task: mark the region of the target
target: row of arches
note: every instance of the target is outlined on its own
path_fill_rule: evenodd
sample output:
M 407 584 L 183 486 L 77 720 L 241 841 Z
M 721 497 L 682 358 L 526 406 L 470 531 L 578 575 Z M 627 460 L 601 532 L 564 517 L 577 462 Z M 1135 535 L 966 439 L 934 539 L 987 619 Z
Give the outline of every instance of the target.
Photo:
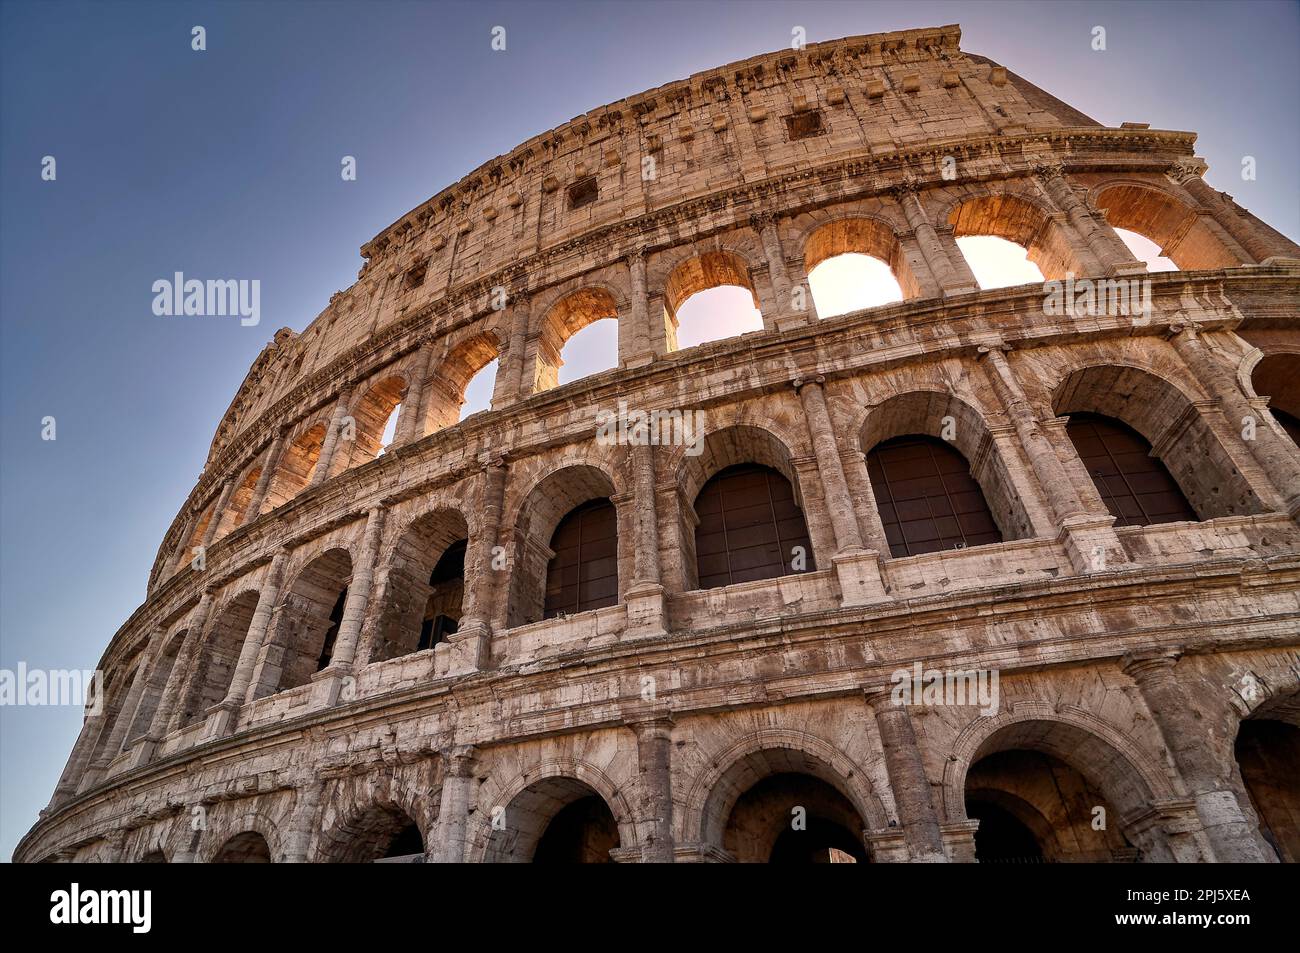
M 516 387 L 532 394 L 619 366 L 640 348 L 666 352 L 765 328 L 755 258 L 742 247 L 719 245 L 677 262 L 663 279 L 663 294 L 649 303 L 663 311 L 661 342 L 633 340 L 620 325 L 631 304 L 611 283 L 579 287 L 549 304 L 526 348 L 522 381 L 497 381 L 506 331 L 477 331 L 447 349 L 441 359 L 427 367 L 416 361 L 380 378 L 347 402 L 343 425 L 335 418 L 302 422 L 274 459 L 253 462 L 234 480 L 229 492 L 197 516 L 171 562 L 179 570 L 192 550 L 285 503 L 312 484 L 374 459 L 397 439 L 413 439 L 454 424 Z M 779 309 L 805 310 L 822 317 L 939 293 L 898 212 L 874 208 L 869 211 L 847 211 L 827 222 L 813 218 L 804 228 L 800 244 L 808 288 L 799 281 Z M 959 194 L 938 212 L 955 241 L 958 268 L 969 272 L 969 284 L 992 288 L 1097 272 L 1096 258 L 1077 234 L 1068 231 L 1051 200 L 1031 189 Z M 1105 182 L 1086 197 L 1112 232 L 1094 240 L 1128 247 L 1118 257 L 1146 261 L 1150 269 L 1233 267 L 1244 257 L 1192 204 L 1147 181 Z M 342 448 L 320 463 L 333 429 L 344 429 Z
M 1153 826 L 1151 806 L 1174 794 L 1170 779 L 1126 740 L 1083 716 L 1055 717 L 1035 709 L 1025 716 L 1006 718 L 982 734 L 975 747 L 952 760 L 942 788 L 948 830 L 973 830 L 973 853 L 953 843 L 948 850 L 955 858 L 995 864 L 1182 862 L 1200 857 L 1182 822 Z M 776 732 L 740 745 L 701 777 L 681 781 L 679 843 L 694 859 L 776 864 L 851 863 L 906 859 L 884 804 L 863 769 L 827 743 L 806 734 Z M 608 863 L 637 857 L 638 831 L 633 800 L 600 771 L 579 765 L 553 764 L 534 779 L 503 788 L 498 803 L 478 804 L 465 855 L 467 860 L 512 863 Z M 1292 702 L 1266 706 L 1238 724 L 1232 772 L 1241 779 L 1238 792 L 1271 856 L 1282 863 L 1300 861 L 1300 736 Z M 323 829 L 312 857 L 321 862 L 422 862 L 433 853 L 434 821 L 414 819 L 434 816 L 387 801 L 353 807 Z M 224 863 L 266 863 L 277 859 L 274 831 L 265 826 L 228 835 L 209 859 Z M 163 851 L 154 850 L 138 858 L 148 863 L 167 860 Z
M 1160 379 L 1133 367 L 1103 364 L 1073 371 L 1058 387 L 1053 410 L 1060 416 L 1081 477 L 1118 526 L 1142 526 L 1259 512 L 1259 502 L 1205 420 L 1185 415 L 1180 393 Z M 1036 536 L 1033 519 L 1009 469 L 1009 461 L 974 408 L 947 394 L 911 391 L 872 409 L 858 436 L 869 497 L 883 552 L 900 559 Z M 680 515 L 681 589 L 704 590 L 817 570 L 829 554 L 817 552 L 805 512 L 803 483 L 788 448 L 769 430 L 734 424 L 707 434 L 700 456 L 678 458 L 684 505 Z M 617 605 L 627 587 L 631 543 L 624 538 L 635 502 L 620 494 L 610 473 L 590 464 L 572 464 L 547 473 L 514 507 L 514 523 L 504 535 L 512 559 L 502 620 L 507 628 Z M 445 505 L 415 519 L 397 535 L 379 569 L 379 592 L 367 621 L 358 660 L 365 665 L 432 649 L 457 632 L 483 579 L 468 559 L 474 533 L 463 513 Z M 330 548 L 299 570 L 285 587 L 250 699 L 306 685 L 330 663 L 354 571 L 352 553 Z M 225 697 L 258 601 L 258 590 L 249 588 L 224 601 L 214 613 L 197 662 L 202 674 L 183 701 L 183 724 L 192 723 Z M 1272 355 L 1255 367 L 1261 382 L 1278 383 L 1286 407 L 1273 410 L 1293 436 L 1300 407 L 1292 407 L 1296 362 L 1290 355 Z M 163 685 L 185 635 L 184 629 L 171 637 L 148 685 Z M 132 731 L 146 727 L 152 711 L 142 704 Z M 1182 419 L 1179 440 L 1166 439 L 1169 422 Z

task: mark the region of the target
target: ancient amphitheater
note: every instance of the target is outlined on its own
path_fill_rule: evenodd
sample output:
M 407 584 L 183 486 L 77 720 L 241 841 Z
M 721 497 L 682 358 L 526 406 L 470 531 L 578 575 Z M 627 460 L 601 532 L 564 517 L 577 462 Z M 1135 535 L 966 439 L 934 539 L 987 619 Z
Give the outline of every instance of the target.
M 1300 327 L 1300 247 L 1205 183 L 1191 133 L 1102 125 L 960 44 L 951 26 L 830 41 L 729 64 L 589 112 L 483 165 L 364 244 L 361 274 L 302 333 L 281 329 L 257 359 L 218 428 L 203 472 L 160 546 L 144 602 L 107 646 L 104 713 L 87 719 L 50 804 L 17 849 L 17 860 L 106 861 L 1274 861 L 1300 858 Z M 1095 307 L 1053 308 L 1043 284 L 980 290 L 956 240 L 982 234 L 1020 243 L 1047 279 L 1109 279 Z M 820 318 L 806 283 L 813 267 L 847 252 L 887 262 L 904 295 L 900 303 Z M 749 289 L 764 329 L 679 350 L 677 310 L 690 295 L 723 284 Z M 558 386 L 565 341 L 602 318 L 618 320 L 618 368 Z M 637 427 L 604 440 L 595 422 L 621 405 L 704 421 L 697 440 L 647 442 Z M 459 419 L 468 380 L 496 360 L 492 409 Z M 1179 270 L 1149 274 L 1113 229 L 1145 234 Z M 994 705 L 938 692 L 977 684 L 997 688 Z M 902 699 L 901 669 L 936 691 Z M 1149 306 L 1125 307 L 1113 289 L 1140 286 Z M 399 406 L 396 436 L 381 454 L 381 433 Z

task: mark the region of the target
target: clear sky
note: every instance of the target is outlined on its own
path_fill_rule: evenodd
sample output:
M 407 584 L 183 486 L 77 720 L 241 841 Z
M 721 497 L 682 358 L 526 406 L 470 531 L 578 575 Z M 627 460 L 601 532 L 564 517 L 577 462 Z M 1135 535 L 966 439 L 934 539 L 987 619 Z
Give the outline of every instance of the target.
M 213 432 L 253 359 L 279 326 L 302 330 L 357 275 L 360 245 L 397 218 L 486 160 L 591 108 L 726 62 L 786 47 L 798 25 L 810 40 L 960 22 L 965 50 L 989 56 L 1106 125 L 1131 121 L 1199 133 L 1210 182 L 1292 237 L 1299 235 L 1300 7 L 1293 3 L 655 3 L 286 3 L 1 3 L 0 26 L 0 668 L 90 669 L 122 622 L 139 606 L 160 540 L 201 471 Z M 0 708 L 0 857 L 7 857 L 49 798 L 79 728 L 80 712 L 70 708 Z M 230 318 L 165 318 L 152 314 L 152 283 L 179 270 L 195 277 L 260 278 L 262 322 L 249 328 Z M 207 52 L 191 51 L 191 27 L 207 28 Z M 1258 179 L 1243 182 L 1239 169 L 1246 154 L 1256 158 Z M 340 159 L 357 157 L 357 181 L 341 181 Z M 57 180 L 41 181 L 42 156 L 57 159 Z M 506 26 L 507 50 L 492 51 L 490 30 Z M 45 416 L 57 418 L 57 440 L 40 439 Z M 1092 51 L 1092 28 L 1107 31 L 1107 51 Z

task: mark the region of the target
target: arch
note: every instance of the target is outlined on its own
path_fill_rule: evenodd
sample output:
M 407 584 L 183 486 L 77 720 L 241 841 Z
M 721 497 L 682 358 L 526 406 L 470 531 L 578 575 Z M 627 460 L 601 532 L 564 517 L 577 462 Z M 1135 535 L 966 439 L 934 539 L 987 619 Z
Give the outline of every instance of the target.
M 773 468 L 758 464 L 737 464 L 718 472 L 706 483 L 692 505 L 696 516 L 695 550 L 697 588 L 706 589 L 816 570 L 808 529 L 790 481 Z
M 430 433 L 459 423 L 467 389 L 478 374 L 499 358 L 501 349 L 499 338 L 493 330 L 482 330 L 471 334 L 450 347 L 432 375 L 425 382 L 423 399 L 425 403 L 420 422 L 425 426 L 417 426 L 417 432 Z
M 855 215 L 835 219 L 818 227 L 807 236 L 803 246 L 804 260 L 811 286 L 813 274 L 824 263 L 844 255 L 862 255 L 884 264 L 893 277 L 901 300 L 923 297 L 919 281 L 890 222 L 870 216 Z M 824 317 L 838 312 L 823 308 L 822 303 L 817 303 L 817 313 Z
M 543 619 L 615 605 L 618 598 L 618 537 L 616 508 L 608 498 L 590 500 L 577 506 L 562 518 L 549 541 L 553 555 L 547 565 Z
M 682 306 L 692 297 L 700 292 L 725 286 L 739 287 L 749 292 L 754 308 L 761 313 L 761 306 L 749 263 L 733 250 L 715 249 L 699 253 L 678 263 L 668 275 L 664 290 L 665 323 L 669 333 L 669 351 L 676 350 L 680 322 L 679 313 Z M 761 322 L 758 328 L 735 328 L 720 326 L 722 333 L 703 338 L 700 343 L 730 337 L 748 330 L 762 330 Z
M 1282 863 L 1300 863 L 1300 691 L 1293 676 L 1278 685 L 1245 717 L 1238 722 L 1233 753 L 1245 798 L 1257 821 L 1259 836 Z
M 165 853 L 162 849 L 154 849 L 143 854 L 137 858 L 136 863 L 146 864 L 155 863 L 170 863 Z
M 1121 421 L 1091 413 L 1077 413 L 1070 416 L 1066 430 L 1078 456 L 1091 477 L 1099 494 L 1116 521 L 1114 525 L 1143 525 L 1196 520 L 1196 514 L 1162 462 L 1153 455 L 1151 444 Z
M 181 715 L 181 727 L 189 725 L 203 719 L 209 709 L 223 700 L 230 686 L 259 598 L 259 591 L 250 589 L 242 591 L 225 602 L 220 609 L 213 612 L 200 657 L 197 675 L 182 708 Z
M 215 538 L 220 538 L 240 527 L 246 520 L 247 511 L 263 469 L 259 462 L 250 465 L 232 493 Z
M 614 481 L 604 470 L 590 464 L 571 464 L 554 470 L 539 480 L 517 505 L 512 532 L 514 554 L 507 619 L 510 627 L 540 620 L 544 616 L 547 570 L 556 553 L 550 545 L 562 520 L 583 504 L 596 500 L 609 500 L 618 493 Z M 615 545 L 622 565 L 625 534 L 619 531 Z
M 350 451 L 336 453 L 331 476 L 376 459 L 383 448 L 382 438 L 390 418 L 401 404 L 407 389 L 407 379 L 401 374 L 391 374 L 369 387 L 360 398 L 354 401 L 350 413 L 354 423 L 354 437 Z
M 319 459 L 326 432 L 326 423 L 318 422 L 301 430 L 285 448 L 283 452 L 267 491 L 266 499 L 263 509 L 267 511 L 273 510 L 292 499 L 308 487 Z
M 1087 271 L 1063 228 L 1057 223 L 1050 210 L 1033 198 L 1012 192 L 998 191 L 965 196 L 950 204 L 943 219 L 951 227 L 955 238 L 989 236 L 1003 239 L 1025 248 L 1029 260 L 1036 266 L 1045 279 L 1063 279 L 1067 273 L 1082 274 Z
M 1098 363 L 1074 367 L 1052 388 L 1052 408 L 1057 417 L 1086 412 L 1117 420 L 1131 428 L 1150 444 L 1199 519 L 1260 513 L 1266 510 L 1207 420 L 1199 411 L 1192 398 L 1170 380 L 1132 364 Z
M 1249 376 L 1255 394 L 1269 398 L 1268 409 L 1277 423 L 1296 444 L 1300 447 L 1300 354 L 1282 352 L 1264 355 L 1256 363 Z
M 1162 256 L 1171 260 L 1180 270 L 1233 268 L 1242 264 L 1193 208 L 1159 188 L 1147 183 L 1124 181 L 1099 186 L 1093 190 L 1092 199 L 1113 228 L 1120 228 L 1140 234 L 1160 247 Z
M 454 633 L 463 613 L 465 591 L 464 562 L 465 546 L 469 538 L 469 528 L 463 513 L 448 506 L 440 506 L 411 520 L 396 540 L 380 575 L 379 613 L 371 643 L 370 661 L 382 661 L 430 648 L 440 639 L 434 636 Z M 446 620 L 439 629 L 438 619 Z M 456 566 L 456 547 L 460 558 Z
M 255 860 L 250 862 L 283 862 L 285 856 L 283 839 L 279 826 L 273 818 L 262 810 L 250 805 L 229 815 L 221 816 L 219 808 L 210 810 L 209 821 L 218 818 L 209 833 L 191 832 L 188 823 L 178 826 L 176 836 L 185 839 L 176 845 L 181 850 L 187 849 L 181 844 L 188 844 L 190 850 L 197 850 L 196 861 L 213 863 L 228 862 L 249 862 L 237 860 L 218 860 L 219 856 L 229 843 L 245 835 L 256 835 L 265 844 L 267 860 Z M 253 837 L 246 837 L 235 846 L 245 845 L 260 856 L 263 852 Z
M 945 818 L 949 824 L 966 821 L 965 800 L 968 772 L 983 757 L 999 751 L 1018 749 L 1042 752 L 1054 756 L 1089 778 L 1121 814 L 1140 813 L 1154 801 L 1174 798 L 1178 794 L 1156 758 L 1148 755 L 1132 740 L 1093 714 L 1073 706 L 1056 707 L 1040 700 L 1017 700 L 1014 710 L 971 721 L 954 742 L 944 768 L 942 787 Z
M 272 857 L 270 845 L 262 834 L 255 831 L 244 831 L 226 840 L 213 856 L 211 863 L 272 863 Z
M 281 597 L 269 650 L 264 649 L 262 655 L 263 666 L 253 697 L 284 691 L 308 684 L 313 674 L 327 666 L 333 650 L 333 640 L 339 629 L 353 569 L 351 555 L 345 548 L 332 548 L 317 556 L 304 566 Z
M 216 500 L 205 509 L 188 536 L 182 543 L 177 554 L 173 575 L 179 574 L 192 565 L 194 550 L 201 545 L 209 524 L 215 514 Z
M 428 848 L 428 840 L 424 831 L 412 813 L 396 802 L 382 801 L 354 809 L 327 831 L 322 831 L 318 853 L 319 861 L 333 863 L 362 863 L 392 861 L 422 862 Z
M 131 723 L 125 737 L 127 744 L 149 731 L 154 717 L 182 646 L 189 630 L 183 628 L 166 638 L 151 666 Z
M 536 355 L 531 391 L 538 392 L 557 386 L 559 370 L 563 363 L 562 353 L 566 344 L 574 335 L 598 321 L 609 319 L 618 320 L 618 302 L 610 291 L 601 287 L 583 287 L 564 296 L 549 308 L 539 327 L 535 344 Z M 610 367 L 617 366 L 618 356 L 616 352 Z
M 966 462 L 969 478 L 973 480 L 1002 540 L 1030 539 L 1035 535 L 1033 524 L 1020 492 L 1013 482 L 1010 469 L 994 439 L 983 412 L 970 403 L 946 391 L 932 390 L 912 390 L 894 395 L 866 409 L 857 432 L 858 448 L 868 460 L 868 472 L 876 509 L 879 514 L 892 550 L 901 537 L 889 537 L 888 523 L 902 524 L 896 517 L 901 514 L 894 501 L 882 500 L 876 489 L 880 472 L 872 473 L 872 455 L 880 447 L 889 447 L 891 441 L 919 437 L 939 440 Z M 962 513 L 975 512 L 978 508 L 973 497 L 963 495 L 958 502 Z M 960 491 L 969 495 L 971 488 L 966 486 Z
M 505 863 L 524 863 L 532 860 L 538 844 L 550 823 L 562 809 L 582 799 L 594 796 L 600 799 L 613 818 L 617 831 L 617 847 L 625 850 L 639 846 L 631 809 L 622 793 L 600 769 L 581 760 L 561 759 L 543 763 L 518 775 L 505 785 L 494 802 L 477 822 L 477 833 L 473 840 L 475 854 L 482 862 Z M 493 817 L 500 819 L 494 826 Z
M 793 729 L 765 729 L 745 735 L 711 758 L 707 769 L 699 774 L 683 800 L 683 840 L 723 849 L 725 830 L 733 808 L 743 794 L 764 778 L 782 773 L 795 773 L 810 776 L 827 784 L 848 800 L 860 818 L 864 829 L 883 830 L 888 826 L 888 818 L 862 767 L 833 745 L 807 732 Z
M 792 454 L 786 442 L 771 429 L 757 424 L 737 423 L 721 427 L 705 435 L 700 453 L 693 456 L 678 451 L 670 461 L 670 471 L 676 470 L 681 502 L 679 534 L 682 548 L 684 586 L 686 590 L 698 589 L 700 581 L 696 531 L 702 521 L 695 507 L 706 484 L 718 474 L 732 466 L 755 465 L 775 471 L 789 484 L 793 495 L 792 503 L 802 519 L 804 495 Z M 808 569 L 815 564 L 813 546 L 808 542 Z

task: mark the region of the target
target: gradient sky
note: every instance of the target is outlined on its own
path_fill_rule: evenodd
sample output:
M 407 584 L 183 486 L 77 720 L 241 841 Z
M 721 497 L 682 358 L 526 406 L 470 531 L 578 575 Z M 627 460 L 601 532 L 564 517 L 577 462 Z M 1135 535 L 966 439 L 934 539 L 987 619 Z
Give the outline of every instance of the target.
M 492 157 L 589 109 L 717 65 L 789 46 L 793 26 L 804 26 L 809 41 L 960 22 L 965 50 L 989 56 L 1103 123 L 1148 122 L 1155 128 L 1197 131 L 1210 182 L 1292 237 L 1299 236 L 1300 7 L 1292 3 L 669 3 L 614 3 L 69 3 L 0 5 L 0 667 L 92 668 L 115 631 L 141 603 L 150 567 L 163 535 L 200 473 L 216 425 L 258 352 L 280 326 L 302 329 L 357 276 L 360 245 L 407 211 Z M 0 857 L 6 857 L 48 800 L 80 726 L 77 709 L 0 707 Z M 151 284 L 176 270 L 193 276 L 261 279 L 262 324 L 246 328 L 232 318 L 154 317 Z M 358 181 L 339 179 L 343 155 L 358 157 Z M 207 27 L 207 52 L 190 51 L 190 28 Z M 490 50 L 490 29 L 507 27 L 507 52 Z M 41 441 L 41 418 L 57 417 L 58 440 Z M 39 178 L 44 155 L 57 157 L 57 182 Z M 1257 158 L 1257 181 L 1240 180 L 1243 155 Z M 1107 52 L 1089 47 L 1095 24 L 1107 28 Z

